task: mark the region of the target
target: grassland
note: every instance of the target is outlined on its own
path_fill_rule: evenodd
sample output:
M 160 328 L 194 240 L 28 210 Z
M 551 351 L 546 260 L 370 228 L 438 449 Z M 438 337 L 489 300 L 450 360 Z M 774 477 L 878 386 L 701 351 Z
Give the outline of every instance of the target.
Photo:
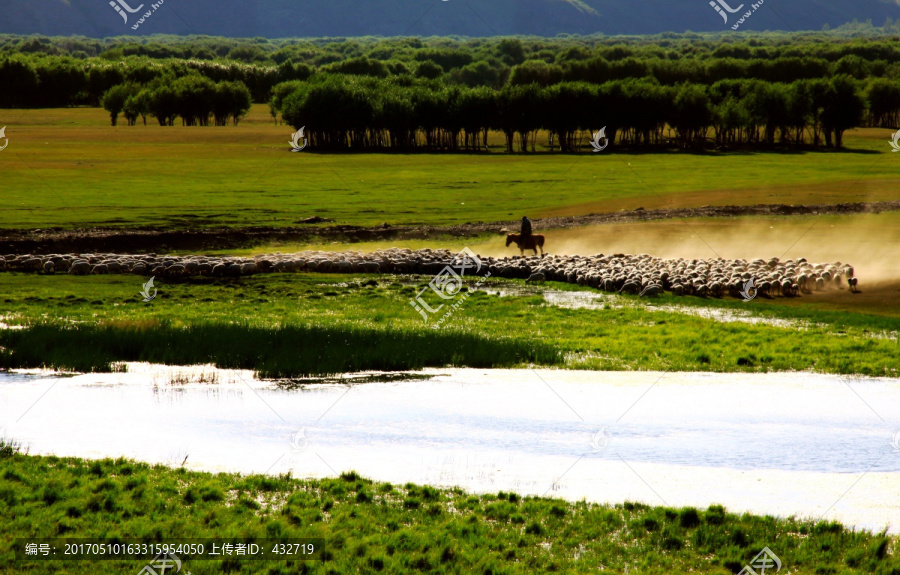
M 323 561 L 295 561 L 185 560 L 185 569 L 197 575 L 228 572 L 337 574 L 342 573 L 477 573 L 482 574 L 624 572 L 655 574 L 685 572 L 721 574 L 738 572 L 766 545 L 777 554 L 790 574 L 900 574 L 897 538 L 845 529 L 840 524 L 731 514 L 716 504 L 707 509 L 654 507 L 628 502 L 613 506 L 520 496 L 505 492 L 475 496 L 458 489 L 441 490 L 426 486 L 377 483 L 348 472 L 334 478 L 315 480 L 193 472 L 120 459 L 91 461 L 76 458 L 36 457 L 17 453 L 14 445 L 3 443 L 0 454 L 0 573 L 31 573 L 138 572 L 147 561 L 19 561 L 11 558 L 15 538 L 70 538 L 137 539 L 149 542 L 182 538 L 259 539 L 318 538 L 324 542 Z
M 545 153 L 527 154 L 344 154 L 290 153 L 287 145 L 292 128 L 274 124 L 263 106 L 256 106 L 237 127 L 110 126 L 105 111 L 98 109 L 1 110 L 0 119 L 11 144 L 0 155 L 0 169 L 4 176 L 4 209 L 0 214 L 0 229 L 81 228 L 96 226 L 149 226 L 172 229 L 217 226 L 289 226 L 313 214 L 347 224 L 424 223 L 435 225 L 516 219 L 525 213 L 535 217 L 615 211 L 621 209 L 788 203 L 801 204 L 896 200 L 900 179 L 888 144 L 889 130 L 871 129 L 851 130 L 846 137 L 847 152 L 708 153 L 617 153 L 568 155 Z
M 1 361 L 5 367 L 49 367 L 107 371 L 110 362 L 125 360 L 188 364 L 212 362 L 227 367 L 254 369 L 265 375 L 286 376 L 368 369 L 407 369 L 445 365 L 485 367 L 547 365 L 586 369 L 751 372 L 798 370 L 897 377 L 900 364 L 897 341 L 900 317 L 789 307 L 759 299 L 750 308 L 758 323 L 724 322 L 697 315 L 696 309 L 740 317 L 749 307 L 738 300 L 700 300 L 664 296 L 651 302 L 626 296 L 607 299 L 599 309 L 570 309 L 548 304 L 541 294 L 515 280 L 490 280 L 484 286 L 519 293 L 505 298 L 475 290 L 441 330 L 430 329 L 408 303 L 430 278 L 304 274 L 269 274 L 234 280 L 197 280 L 181 283 L 158 282 L 158 299 L 144 304 L 139 295 L 142 278 L 135 276 L 46 276 L 0 273 L 0 296 L 6 323 L 27 328 L 0 330 Z M 565 284 L 544 286 L 570 290 L 585 289 Z

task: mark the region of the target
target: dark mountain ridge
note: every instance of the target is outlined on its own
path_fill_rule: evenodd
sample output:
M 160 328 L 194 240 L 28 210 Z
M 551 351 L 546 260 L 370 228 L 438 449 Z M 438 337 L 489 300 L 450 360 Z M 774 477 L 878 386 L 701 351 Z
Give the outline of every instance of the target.
M 729 31 L 743 14 L 753 12 L 740 26 L 740 30 L 819 30 L 826 25 L 834 27 L 856 19 L 880 26 L 888 19 L 900 20 L 900 8 L 895 0 L 726 0 L 714 0 L 720 8 L 718 12 L 709 0 L 501 0 L 480 3 L 469 0 L 386 0 L 362 3 L 355 0 L 262 0 L 255 2 L 232 0 L 115 0 L 118 10 L 107 0 L 0 0 L 0 33 L 21 34 L 107 36 L 163 34 L 200 34 L 235 37 L 265 37 L 269 38 L 382 35 L 442 36 L 453 35 L 481 37 L 497 35 L 618 34 L 649 34 L 691 31 Z M 146 19 L 134 28 L 142 15 Z

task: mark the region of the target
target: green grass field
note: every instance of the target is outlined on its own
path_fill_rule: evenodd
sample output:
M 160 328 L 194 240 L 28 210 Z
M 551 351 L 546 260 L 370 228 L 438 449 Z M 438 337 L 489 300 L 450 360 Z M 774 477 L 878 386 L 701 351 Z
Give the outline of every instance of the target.
M 539 364 L 582 369 L 747 372 L 810 370 L 829 373 L 897 376 L 900 365 L 897 337 L 900 317 L 829 311 L 757 300 L 749 307 L 739 300 L 705 300 L 667 296 L 651 301 L 628 296 L 612 299 L 600 309 L 568 309 L 547 304 L 536 291 L 501 297 L 475 290 L 441 330 L 430 329 L 408 303 L 430 278 L 420 276 L 409 286 L 390 276 L 347 276 L 312 274 L 266 274 L 238 280 L 200 280 L 171 284 L 158 281 L 159 295 L 150 303 L 140 302 L 141 276 L 46 276 L 0 273 L 0 296 L 7 324 L 29 326 L 23 330 L 0 330 L 0 359 L 5 367 L 48 367 L 105 371 L 113 361 L 147 361 L 174 364 L 216 363 L 222 367 L 254 369 L 265 375 L 285 377 L 373 369 L 413 369 L 444 366 L 499 367 Z M 738 315 L 749 310 L 763 323 L 723 322 L 689 313 L 700 307 Z M 483 284 L 494 289 L 522 289 L 521 280 L 495 280 Z M 555 284 L 559 289 L 593 291 L 566 284 Z
M 0 369 L 29 367 L 108 372 L 122 360 L 253 369 L 262 377 L 289 378 L 367 370 L 402 370 L 449 366 L 729 372 L 807 371 L 900 377 L 900 292 L 893 259 L 900 234 L 900 212 L 875 215 L 672 220 L 546 231 L 552 253 L 649 253 L 663 257 L 773 257 L 794 246 L 807 258 L 854 263 L 860 271 L 862 294 L 836 290 L 793 299 L 720 300 L 666 295 L 653 299 L 605 296 L 597 309 L 570 309 L 546 303 L 541 289 L 598 292 L 574 285 L 525 286 L 520 280 L 489 279 L 485 287 L 510 293 L 504 297 L 473 291 L 442 330 L 430 329 L 408 303 L 431 278 L 376 275 L 264 274 L 232 280 L 199 278 L 173 284 L 157 278 L 158 297 L 144 304 L 138 292 L 146 278 L 135 275 L 74 276 L 0 272 Z M 0 153 L 3 188 L 0 229 L 123 227 L 179 228 L 286 226 L 316 214 L 342 224 L 451 224 L 610 212 L 625 209 L 738 204 L 805 204 L 896 200 L 900 189 L 899 154 L 891 155 L 887 130 L 851 130 L 843 152 L 554 154 L 506 154 L 495 134 L 491 154 L 291 154 L 287 143 L 293 128 L 273 125 L 264 106 L 257 106 L 238 127 L 110 126 L 106 112 L 97 109 L 0 110 L 10 146 Z M 455 489 L 375 483 L 351 473 L 320 480 L 191 472 L 129 461 L 26 456 L 0 440 L 0 573 L 82 573 L 99 567 L 87 562 L 12 563 L 13 537 L 171 538 L 176 537 L 316 537 L 325 540 L 327 562 L 191 562 L 186 568 L 198 575 L 227 572 L 346 574 L 350 573 L 714 573 L 737 573 L 764 545 L 775 549 L 790 573 L 900 575 L 897 538 L 848 530 L 837 524 L 729 514 L 717 505 L 704 510 L 652 507 L 630 503 L 606 506 L 502 493 L 477 496 Z M 251 246 L 230 253 L 256 253 L 279 250 L 471 247 L 482 255 L 512 255 L 496 235 L 345 244 L 337 242 Z M 144 563 L 111 561 L 99 565 L 104 572 L 137 572 Z
M 518 219 L 524 213 L 537 217 L 645 208 L 768 203 L 827 203 L 896 200 L 900 182 L 896 161 L 890 152 L 887 129 L 851 130 L 847 135 L 845 152 L 691 154 L 687 153 L 511 154 L 500 152 L 485 154 L 344 154 L 290 153 L 288 143 L 292 127 L 273 124 L 264 106 L 257 105 L 239 126 L 211 127 L 110 126 L 107 114 L 100 109 L 1 110 L 0 119 L 10 143 L 0 155 L 4 200 L 0 228 L 81 228 L 95 226 L 149 226 L 171 228 L 219 226 L 288 226 L 313 214 L 348 224 L 414 223 L 441 224 Z
M 660 574 L 692 572 L 722 575 L 739 571 L 764 547 L 771 547 L 791 574 L 900 574 L 896 537 L 847 530 L 839 524 L 733 514 L 714 504 L 707 509 L 654 507 L 628 502 L 613 506 L 521 496 L 511 493 L 472 495 L 460 490 L 372 482 L 349 471 L 335 478 L 316 480 L 192 472 L 120 459 L 92 461 L 74 458 L 32 457 L 17 453 L 13 445 L 1 444 L 0 459 L 0 573 L 138 573 L 147 560 L 15 561 L 12 557 L 15 538 L 86 538 L 172 541 L 180 538 L 257 539 L 317 538 L 323 542 L 322 561 L 258 561 L 185 559 L 184 570 L 199 575 L 225 572 L 341 574 L 348 573 L 475 573 L 484 574 L 624 572 Z

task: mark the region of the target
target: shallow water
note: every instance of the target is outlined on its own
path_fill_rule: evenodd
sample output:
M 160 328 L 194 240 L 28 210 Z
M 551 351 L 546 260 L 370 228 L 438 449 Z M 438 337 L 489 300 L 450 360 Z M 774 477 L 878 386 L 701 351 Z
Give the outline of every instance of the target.
M 710 307 L 699 307 L 668 305 L 656 305 L 651 297 L 640 303 L 622 298 L 615 294 L 592 291 L 542 290 L 526 287 L 486 287 L 478 289 L 492 295 L 503 297 L 541 294 L 547 305 L 570 309 L 617 309 L 625 307 L 639 307 L 649 312 L 658 311 L 693 315 L 721 322 L 739 322 L 753 324 L 763 324 L 781 327 L 789 327 L 806 328 L 801 322 L 774 318 L 767 318 L 756 316 L 749 312 Z
M 291 473 L 301 477 L 328 476 L 350 468 L 377 480 L 455 485 L 474 491 L 514 490 L 523 493 L 612 502 L 628 499 L 657 504 L 704 506 L 719 502 L 736 511 L 833 518 L 868 529 L 900 528 L 900 450 L 891 444 L 900 428 L 900 380 L 805 374 L 743 374 L 588 372 L 548 370 L 429 370 L 421 380 L 283 387 L 254 380 L 249 372 L 129 364 L 129 373 L 81 375 L 63 378 L 38 374 L 0 374 L 0 422 L 6 436 L 25 442 L 33 453 L 91 457 L 120 456 L 179 465 L 187 456 L 187 468 L 221 471 Z

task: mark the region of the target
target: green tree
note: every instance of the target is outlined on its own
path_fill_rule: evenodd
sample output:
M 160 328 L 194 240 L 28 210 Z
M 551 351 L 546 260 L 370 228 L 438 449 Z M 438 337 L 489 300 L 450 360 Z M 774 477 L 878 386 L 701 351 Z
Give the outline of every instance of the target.
M 88 73 L 87 82 L 88 103 L 92 105 L 99 105 L 101 96 L 112 87 L 118 84 L 125 82 L 125 75 L 119 68 L 112 66 L 92 66 Z
M 865 103 L 857 84 L 852 78 L 846 75 L 835 77 L 831 82 L 832 89 L 830 99 L 823 112 L 823 123 L 830 127 L 834 134 L 834 146 L 840 149 L 843 145 L 843 135 L 846 130 L 860 125 L 865 109 Z
M 249 89 L 241 82 L 220 82 L 215 85 L 215 93 L 212 106 L 212 112 L 216 126 L 225 126 L 231 116 L 234 126 L 249 111 L 252 103 Z
M 709 97 L 703 86 L 697 85 L 685 84 L 680 86 L 673 102 L 673 111 L 671 124 L 675 129 L 678 137 L 684 147 L 700 147 L 705 140 L 708 127 L 712 124 L 713 117 Z
M 209 118 L 213 111 L 213 106 L 216 95 L 216 84 L 208 78 L 198 75 L 189 75 L 177 79 L 173 84 L 176 95 L 176 106 L 178 115 L 182 118 L 183 125 L 188 126 L 200 125 L 206 127 L 209 123 Z
M 464 136 L 464 145 L 466 149 L 488 149 L 488 132 L 494 118 L 499 114 L 498 107 L 498 102 L 494 91 L 486 86 L 482 86 L 462 91 L 459 104 Z
M 34 67 L 28 63 L 15 59 L 7 59 L 0 64 L 0 86 L 6 87 L 0 90 L 0 107 L 5 108 L 32 106 L 37 99 L 39 83 L 39 76 Z M 9 89 L 14 85 L 15 89 Z
M 544 90 L 545 114 L 545 126 L 558 141 L 561 151 L 566 152 L 575 151 L 577 143 L 576 137 L 579 130 L 589 129 L 584 111 L 589 109 L 593 102 L 597 88 L 583 82 L 568 82 L 552 86 Z
M 381 77 L 385 77 L 389 75 L 388 67 L 382 62 L 363 56 L 364 57 L 355 58 L 330 65 L 325 71 L 337 74 L 344 74 L 368 76 Z
M 517 38 L 503 38 L 498 42 L 496 49 L 497 54 L 504 63 L 509 66 L 514 66 L 520 64 L 526 60 L 523 42 Z
M 444 73 L 444 69 L 433 61 L 427 60 L 422 62 L 416 67 L 415 74 L 416 77 L 431 79 L 436 79 L 441 77 Z
M 306 82 L 295 80 L 280 83 L 273 87 L 272 91 L 272 95 L 268 103 L 270 114 L 277 125 L 278 119 L 278 114 L 282 112 L 284 99 L 289 95 L 299 90 L 304 90 L 308 85 Z
M 562 67 L 554 64 L 548 64 L 539 60 L 529 60 L 517 66 L 512 70 L 509 82 L 512 85 L 525 85 L 534 83 L 544 87 L 560 83 L 564 76 L 564 71 Z
M 462 68 L 451 70 L 450 77 L 453 82 L 471 87 L 480 86 L 487 86 L 497 89 L 501 88 L 506 82 L 509 75 L 509 68 L 499 62 L 477 61 Z
M 135 126 L 138 117 L 142 117 L 144 125 L 146 125 L 146 116 L 149 112 L 149 93 L 146 89 L 134 92 L 125 100 L 122 111 L 127 121 L 129 126 Z
M 172 126 L 176 117 L 178 116 L 178 95 L 175 89 L 170 82 L 160 82 L 148 89 L 148 110 L 149 114 L 156 118 L 160 126 Z
M 232 60 L 237 60 L 249 63 L 264 61 L 268 59 L 265 51 L 260 46 L 256 45 L 249 46 L 245 45 L 235 47 L 230 50 L 227 57 Z
M 109 112 L 112 126 L 116 126 L 118 117 L 124 107 L 126 100 L 134 94 L 136 90 L 133 84 L 120 84 L 109 89 L 102 97 L 101 104 L 104 109 Z
M 870 123 L 874 126 L 900 128 L 900 83 L 884 78 L 878 78 L 871 81 L 866 91 L 866 97 L 870 114 Z

